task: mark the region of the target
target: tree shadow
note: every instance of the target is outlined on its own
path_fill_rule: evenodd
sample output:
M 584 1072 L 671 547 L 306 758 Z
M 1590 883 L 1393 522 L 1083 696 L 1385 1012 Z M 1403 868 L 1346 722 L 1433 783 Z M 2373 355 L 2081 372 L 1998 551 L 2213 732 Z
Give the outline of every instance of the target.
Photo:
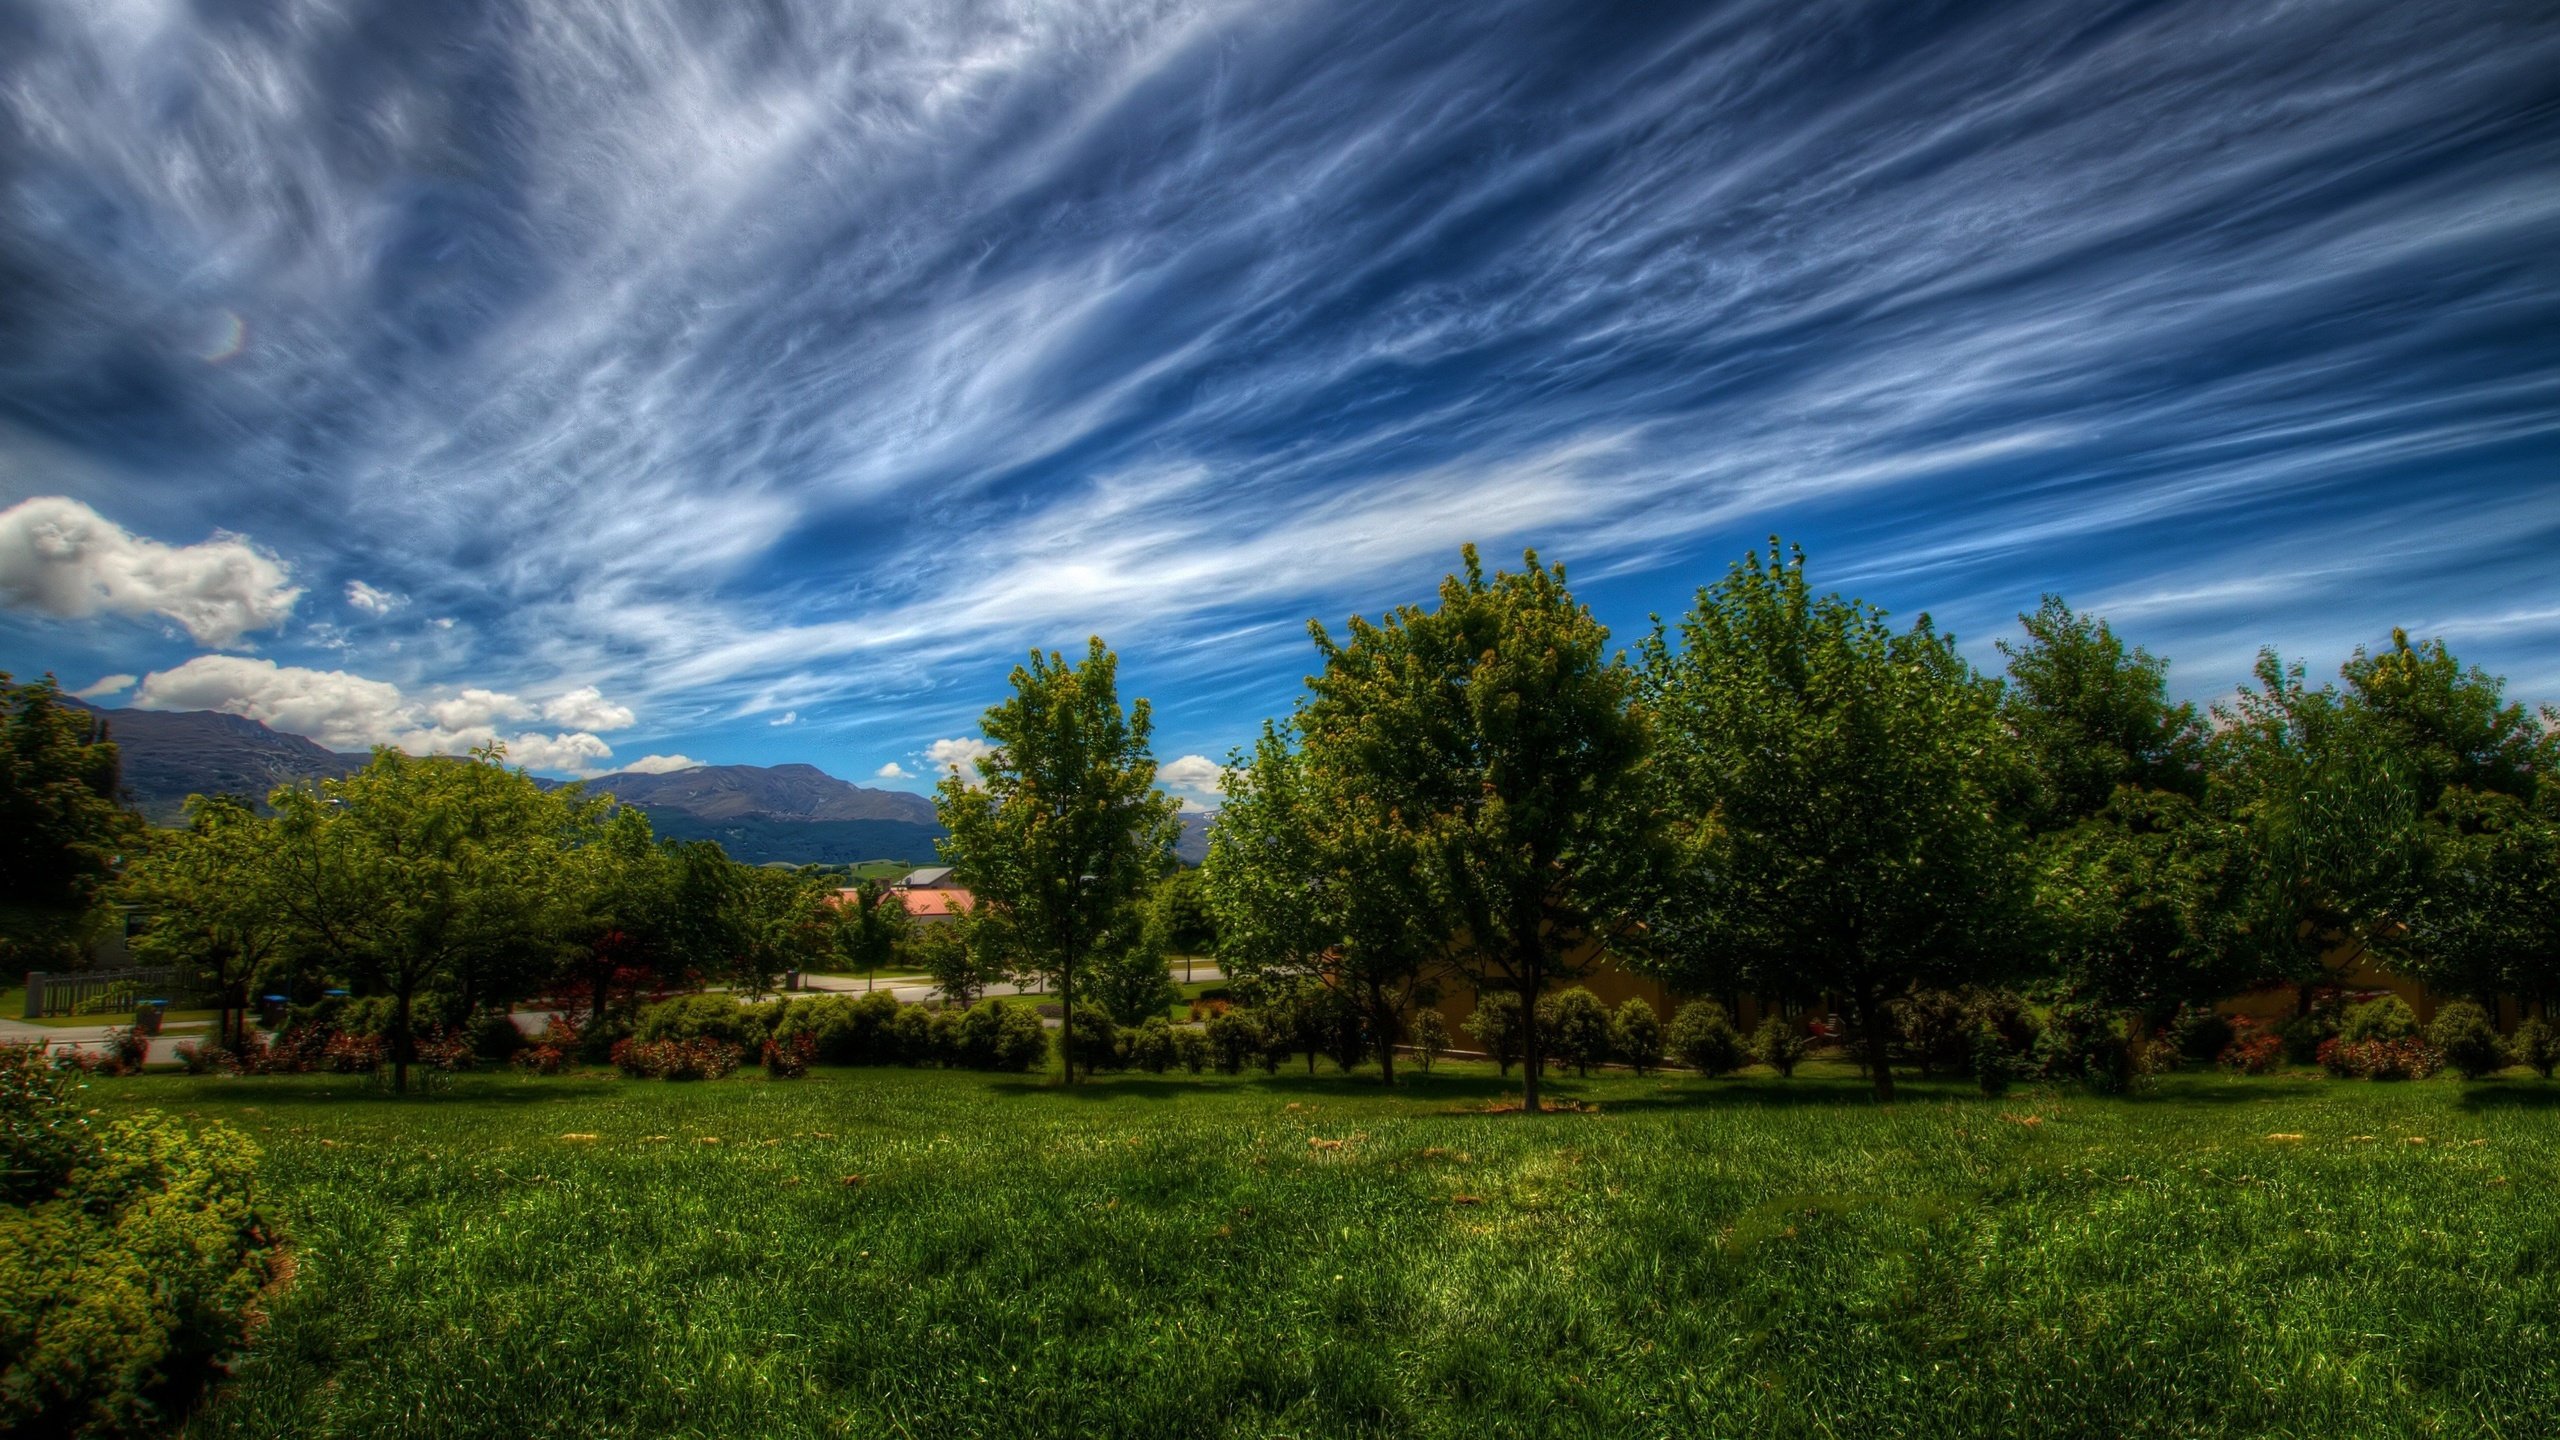
M 2523 1080 L 2494 1079 L 2464 1084 L 2458 1103 L 2464 1110 L 2487 1111 L 2560 1110 L 2560 1085 L 2536 1078 Z

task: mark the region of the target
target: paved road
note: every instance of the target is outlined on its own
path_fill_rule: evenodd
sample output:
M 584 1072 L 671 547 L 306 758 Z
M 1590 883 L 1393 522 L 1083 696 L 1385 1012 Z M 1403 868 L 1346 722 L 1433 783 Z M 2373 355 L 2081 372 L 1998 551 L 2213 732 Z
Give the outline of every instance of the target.
M 0 1044 L 44 1043 L 50 1050 L 86 1050 L 103 1052 L 107 1047 L 110 1030 L 124 1027 L 116 1023 L 76 1026 L 35 1025 L 16 1020 L 0 1019 Z M 145 1063 L 177 1063 L 175 1048 L 180 1043 L 211 1038 L 212 1021 L 168 1021 L 161 1035 L 151 1040 Z

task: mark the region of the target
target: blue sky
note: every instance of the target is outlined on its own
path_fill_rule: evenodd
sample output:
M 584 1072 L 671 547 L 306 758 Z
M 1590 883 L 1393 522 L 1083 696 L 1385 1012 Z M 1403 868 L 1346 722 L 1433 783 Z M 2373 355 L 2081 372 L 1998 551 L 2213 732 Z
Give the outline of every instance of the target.
M 443 749 L 495 734 L 541 768 L 803 759 L 863 781 L 954 755 L 1020 651 L 1104 634 L 1158 710 L 1160 756 L 1219 756 L 1288 703 L 1312 658 L 1303 623 L 1423 597 L 1470 539 L 1498 557 L 1535 544 L 1628 640 L 1773 530 L 1809 547 L 1819 580 L 1956 629 L 1979 659 L 2046 590 L 2109 615 L 2201 700 L 2226 692 L 2267 643 L 2323 672 L 2397 623 L 2444 638 L 2534 700 L 2560 700 L 2560 21 L 2540 5 L 2289 4 L 1048 4 L 0 0 L 0 665 L 133 703 L 237 709 L 352 749 L 373 738 Z

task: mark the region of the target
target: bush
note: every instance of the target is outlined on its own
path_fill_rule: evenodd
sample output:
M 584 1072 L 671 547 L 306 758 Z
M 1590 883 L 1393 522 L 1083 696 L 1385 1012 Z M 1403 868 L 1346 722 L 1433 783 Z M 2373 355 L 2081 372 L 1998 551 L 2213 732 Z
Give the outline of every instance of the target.
M 181 1418 L 166 1407 L 189 1396 L 246 1335 L 248 1309 L 266 1277 L 266 1239 L 250 1206 L 256 1149 L 244 1136 L 214 1123 L 190 1133 L 155 1110 L 93 1128 L 36 1047 L 0 1049 L 0 1144 L 5 1144 L 7 1209 L 0 1209 L 0 1433 L 76 1437 L 169 1434 Z
M 795 1079 L 805 1077 L 815 1051 L 814 1037 L 804 1030 L 788 1037 L 779 1037 L 766 1040 L 761 1048 L 761 1060 L 768 1077 L 774 1079 Z
M 834 995 L 804 998 L 792 1005 L 773 1027 L 773 1039 L 792 1043 L 805 1034 L 812 1044 L 812 1062 L 830 1065 L 874 1065 L 894 1063 L 896 1046 L 890 1028 L 901 1006 L 889 993 L 875 992 L 860 996 Z
M 2222 1068 L 2242 1075 L 2263 1075 L 2273 1072 L 2285 1058 L 2285 1045 L 2282 1033 L 2248 1017 L 2240 1017 L 2230 1023 L 2231 1038 L 2214 1059 Z
M 2520 1023 L 2511 1043 L 2511 1052 L 2516 1063 L 2528 1067 L 2545 1080 L 2552 1078 L 2555 1068 L 2560 1068 L 2560 1036 L 2540 1018 L 2528 1018 Z
M 770 1035 L 771 1015 L 742 1004 L 733 996 L 723 993 L 702 993 L 672 998 L 641 1009 L 631 1037 L 644 1042 L 713 1039 L 738 1048 L 742 1053 L 759 1048 Z
M 2181 1007 L 2167 1027 L 2168 1037 L 2182 1058 L 2199 1061 L 2216 1061 L 2232 1046 L 2235 1036 L 2235 1027 L 2232 1021 L 2210 1007 L 2187 1005 Z
M 929 1011 L 928 1036 L 928 1060 L 932 1063 L 944 1066 L 956 1066 L 962 1064 L 963 1020 L 965 1012 L 950 1007 Z
M 1210 1047 L 1205 1033 L 1197 1027 L 1184 1026 L 1174 1029 L 1173 1036 L 1176 1060 L 1190 1074 L 1197 1075 L 1204 1071 L 1210 1059 Z
M 191 1041 L 176 1045 L 174 1053 L 184 1072 L 191 1076 L 204 1076 L 216 1074 L 237 1074 L 240 1067 L 235 1057 L 218 1046 Z
M 2005 1093 L 2013 1081 L 2027 1071 L 2024 1060 L 2001 1029 L 1988 1018 L 1977 1018 L 1972 1022 L 1968 1051 L 1968 1064 L 1981 1094 L 1995 1096 Z
M 565 1014 L 555 1014 L 548 1019 L 542 1032 L 511 1058 L 513 1065 L 531 1074 L 548 1076 L 560 1074 L 581 1057 L 585 1037 L 578 1023 Z
M 2476 1002 L 2458 1001 L 2442 1006 L 2426 1033 L 2427 1042 L 2443 1056 L 2445 1063 L 2467 1080 L 2479 1080 L 2497 1072 L 2509 1063 L 2506 1051 L 2487 1013 Z
M 2324 1009 L 2292 1017 L 2281 1026 L 2278 1033 L 2286 1062 L 2295 1065 L 2309 1065 L 2317 1063 L 2321 1047 L 2338 1033 L 2334 1013 Z
M 745 1049 L 725 1040 L 705 1036 L 689 1039 L 643 1040 L 633 1036 L 616 1043 L 611 1052 L 611 1062 L 627 1076 L 682 1081 L 722 1078 L 736 1070 L 745 1058 Z
M 1127 1051 L 1127 1062 L 1151 1074 L 1163 1074 L 1175 1061 L 1173 1031 L 1165 1015 L 1150 1015 L 1144 1022 L 1130 1030 Z
M 1924 1079 L 1937 1070 L 1961 1070 L 1968 1065 L 1971 1053 L 1972 1027 L 1962 998 L 1951 991 L 1924 988 L 1891 1003 L 1888 1008 L 1899 1058 L 1916 1068 Z
M 1414 1050 L 1424 1073 L 1429 1074 L 1436 1063 L 1450 1048 L 1451 1036 L 1445 1020 L 1437 1009 L 1426 1007 L 1416 1013 L 1410 1031 Z
M 387 1058 L 389 1043 L 383 1036 L 342 1031 L 330 1037 L 324 1050 L 323 1063 L 330 1072 L 348 1074 L 370 1074 L 379 1069 Z
M 1641 1076 L 1660 1066 L 1664 1051 L 1664 1029 L 1657 1011 L 1650 1002 L 1636 996 L 1623 1003 L 1611 1019 L 1612 1043 L 1615 1052 Z
M 2085 1002 L 2069 1001 L 2052 1007 L 2031 1053 L 2037 1070 L 2047 1080 L 2080 1081 L 2099 1094 L 2118 1094 L 2129 1088 L 2141 1068 L 2124 1034 L 2120 1016 L 2107 1008 Z
M 1536 1011 L 1544 1049 L 1560 1062 L 1573 1064 L 1579 1074 L 1586 1075 L 1592 1064 L 1605 1064 L 1611 1056 L 1611 1018 L 1604 1004 L 1586 988 L 1577 986 L 1541 997 Z
M 1074 1009 L 1072 1050 L 1068 1062 L 1090 1075 L 1098 1070 L 1117 1070 L 1124 1067 L 1125 1061 L 1119 1029 L 1107 1010 L 1097 1004 L 1082 1002 Z
M 2349 1008 L 2345 1013 L 2338 1032 L 2341 1038 L 2351 1043 L 2379 1040 L 2394 1041 L 2412 1039 L 2420 1033 L 2417 1017 L 2407 1003 L 2395 995 L 2386 995 Z
M 1773 1014 L 1765 1019 L 1754 1035 L 1752 1048 L 1755 1058 L 1783 1078 L 1790 1077 L 1811 1046 L 1806 1036 L 1791 1023 L 1778 1015 Z
M 1247 1063 L 1259 1059 L 1263 1049 L 1263 1039 L 1259 1025 L 1250 1011 L 1230 1010 L 1211 1016 L 1202 1032 L 1213 1063 L 1221 1074 L 1238 1075 Z
M 474 1022 L 469 1032 L 472 1046 L 479 1057 L 501 1063 L 509 1061 L 529 1043 L 527 1038 L 507 1012 L 495 1011 L 484 1015 Z
M 2420 1038 L 2350 1040 L 2341 1035 L 2323 1043 L 2317 1055 L 2318 1063 L 2332 1075 L 2341 1078 L 2361 1078 L 2384 1081 L 2429 1078 L 2444 1066 L 2443 1054 Z
M 1518 995 L 1507 990 L 1479 994 L 1475 1008 L 1462 1027 L 1485 1055 L 1496 1060 L 1501 1074 L 1507 1076 L 1509 1069 L 1519 1058 L 1522 1030 L 1521 1007 Z
M 1736 1070 L 1748 1062 L 1745 1043 L 1722 1005 L 1710 1000 L 1696 1000 L 1679 1007 L 1669 1028 L 1667 1042 L 1672 1059 L 1711 1078 Z
M 887 1052 L 898 1064 L 910 1066 L 924 1065 L 935 1060 L 935 1037 L 930 1013 L 921 1005 L 898 1005 L 889 1017 L 885 1030 Z

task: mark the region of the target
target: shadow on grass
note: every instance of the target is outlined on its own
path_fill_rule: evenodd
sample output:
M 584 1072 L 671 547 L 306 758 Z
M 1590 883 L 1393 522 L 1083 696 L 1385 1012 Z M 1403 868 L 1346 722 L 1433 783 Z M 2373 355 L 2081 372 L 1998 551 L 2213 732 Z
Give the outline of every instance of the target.
M 2480 1111 L 2542 1110 L 2560 1110 L 2560 1084 L 2538 1079 L 2498 1079 L 2464 1083 L 2458 1103 L 2462 1109 Z
M 367 1083 L 360 1075 L 188 1078 L 188 1100 L 219 1104 L 276 1105 L 311 1103 L 430 1107 L 449 1104 L 527 1106 L 586 1100 L 616 1082 L 569 1077 L 518 1080 L 511 1077 L 474 1077 L 430 1091 L 414 1088 L 405 1094 Z

